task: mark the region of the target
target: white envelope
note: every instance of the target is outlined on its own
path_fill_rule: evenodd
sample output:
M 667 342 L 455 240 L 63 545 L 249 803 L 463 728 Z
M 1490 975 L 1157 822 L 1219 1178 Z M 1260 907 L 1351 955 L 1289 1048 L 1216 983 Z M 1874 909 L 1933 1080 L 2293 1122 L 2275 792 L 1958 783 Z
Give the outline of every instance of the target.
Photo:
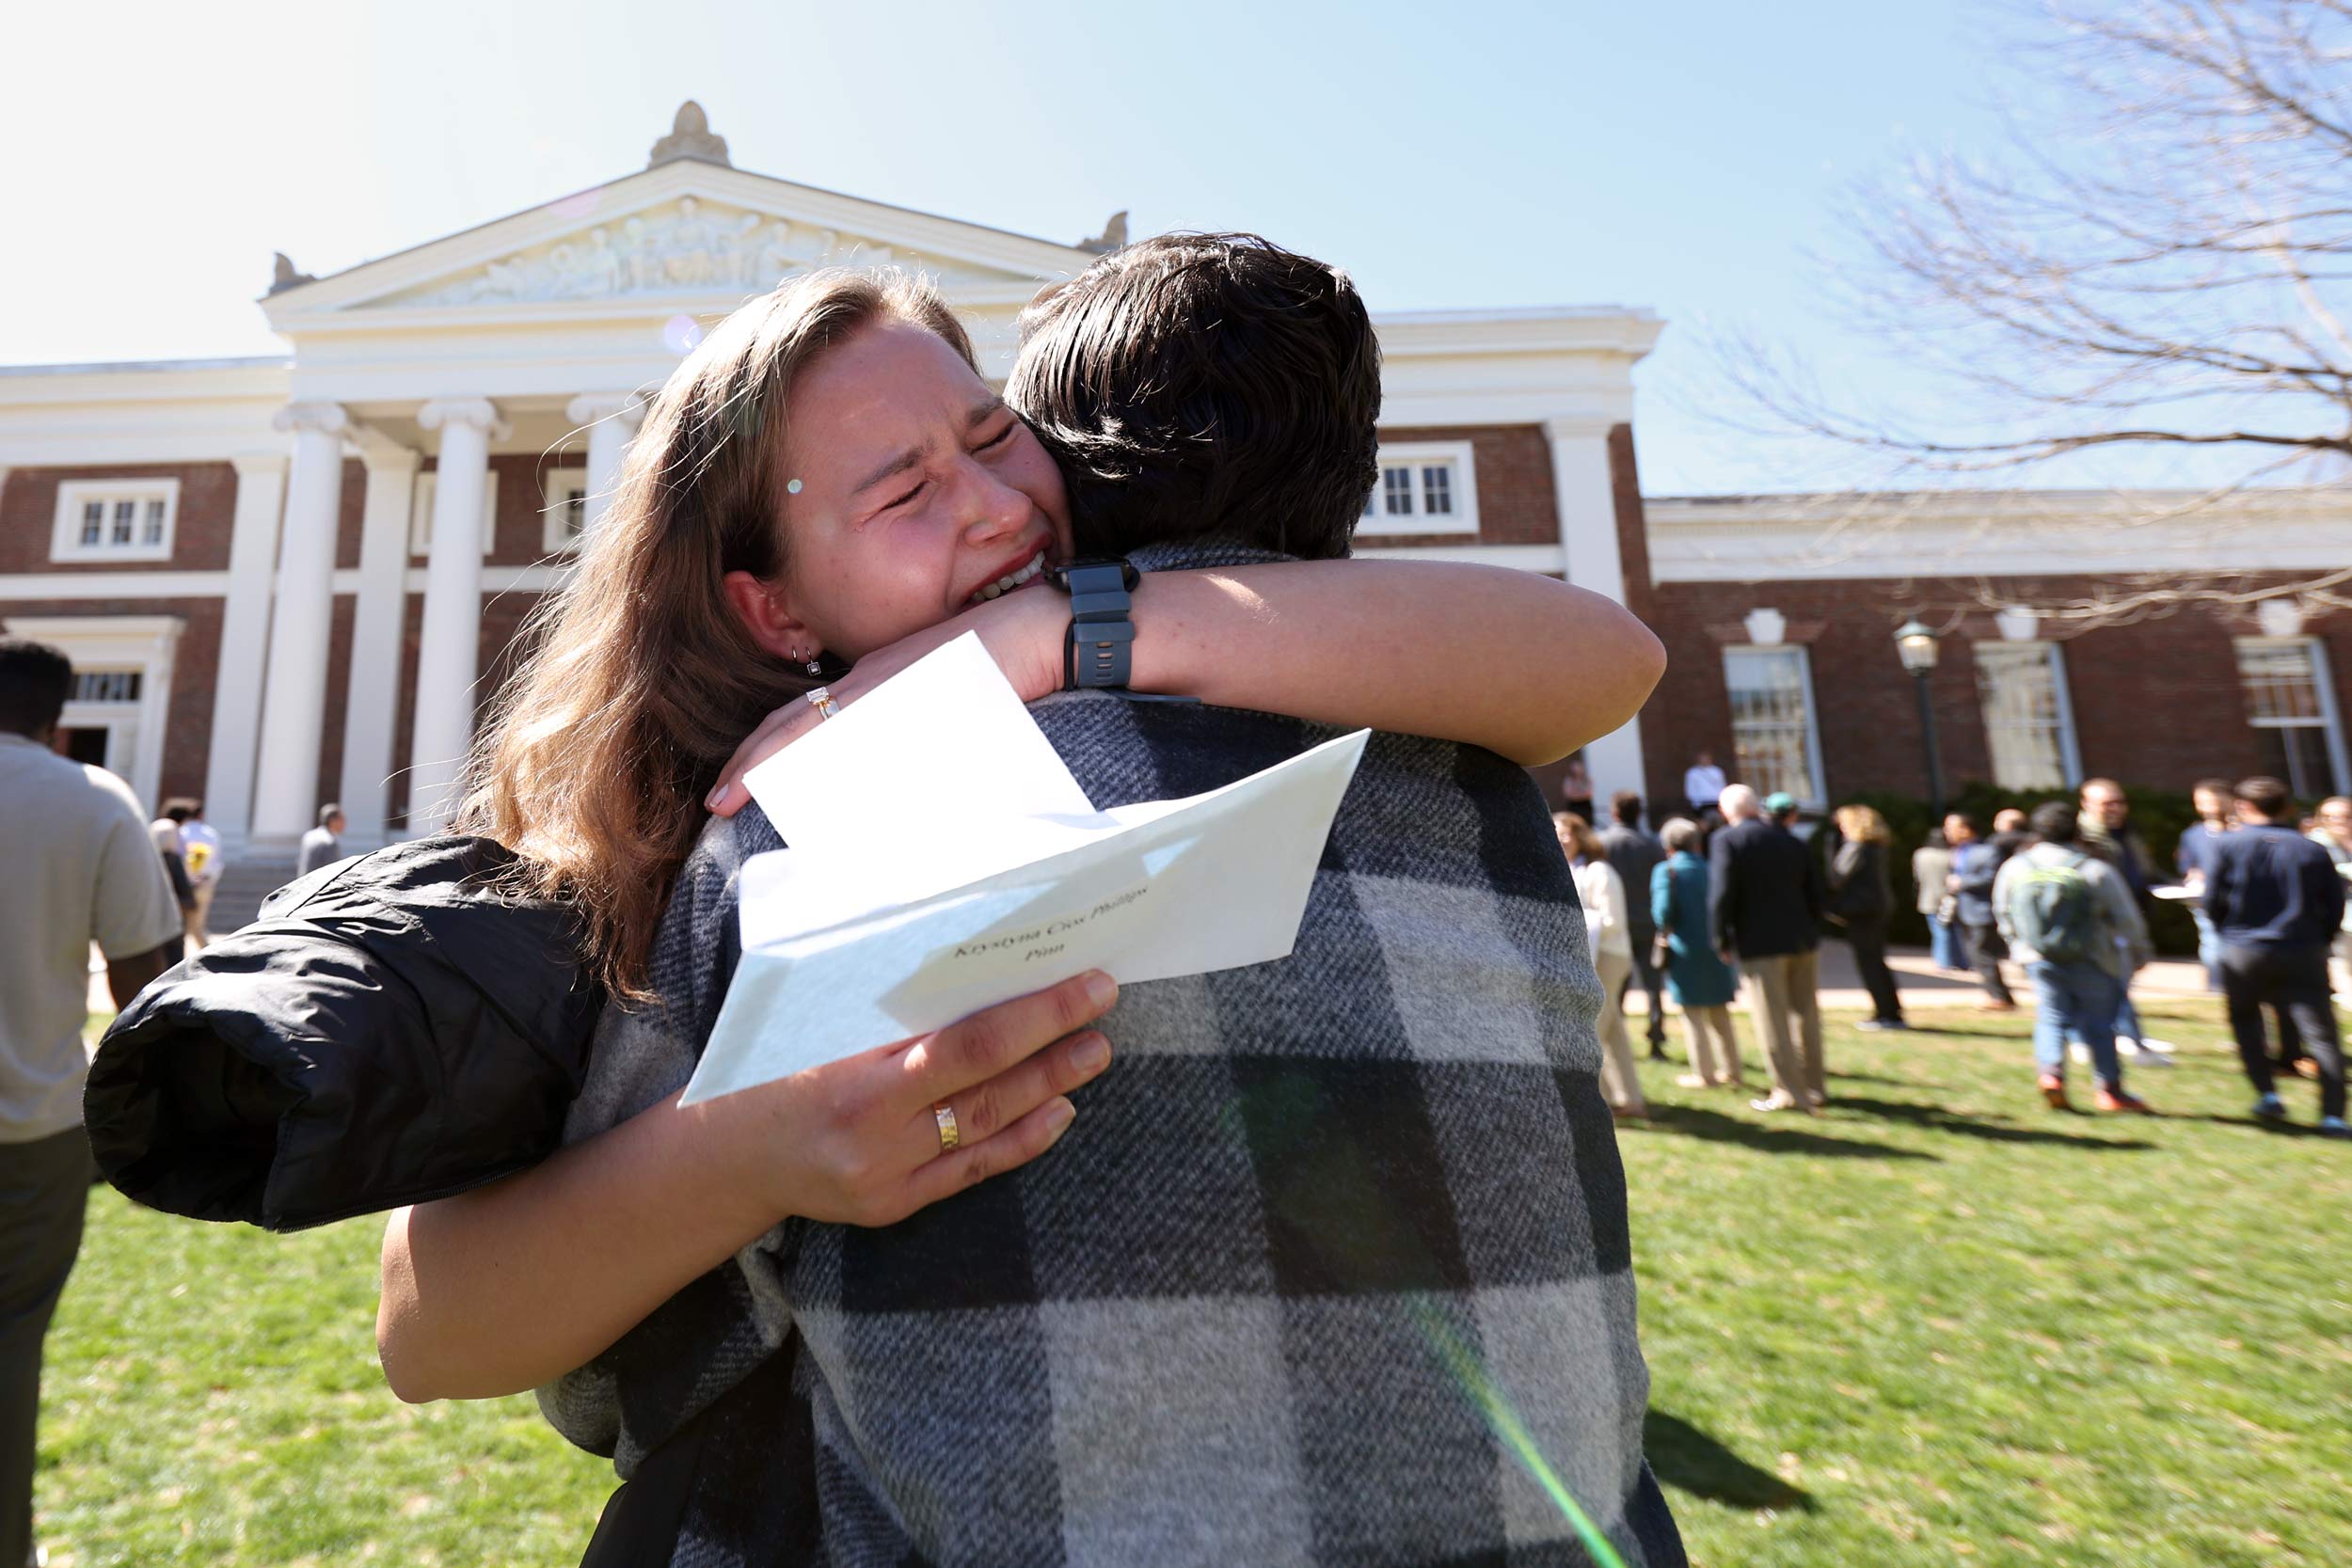
M 1344 736 L 1228 786 L 1192 798 L 1093 812 L 977 639 L 966 637 L 929 657 L 756 769 L 746 781 L 792 847 L 749 860 L 740 874 L 742 956 L 711 1038 L 681 1102 L 694 1103 L 943 1026 L 980 1009 L 1096 967 L 1129 984 L 1282 958 L 1291 951 L 1332 820 L 1369 734 Z

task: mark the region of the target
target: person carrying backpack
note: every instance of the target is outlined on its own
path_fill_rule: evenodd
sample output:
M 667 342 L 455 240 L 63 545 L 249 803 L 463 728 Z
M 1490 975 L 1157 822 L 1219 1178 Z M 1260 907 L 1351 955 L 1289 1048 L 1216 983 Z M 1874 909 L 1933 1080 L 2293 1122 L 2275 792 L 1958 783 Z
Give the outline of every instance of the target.
M 2127 883 L 2114 868 L 2084 851 L 2075 813 L 2062 802 L 2037 807 L 2030 819 L 2036 841 L 2003 863 L 1993 887 L 1993 904 L 2001 933 L 2033 982 L 2038 1005 L 2034 1036 L 2040 1090 L 2052 1109 L 2071 1110 L 2064 1078 L 2068 1037 L 2079 1038 L 2089 1050 L 2099 1083 L 2095 1104 L 2104 1111 L 2147 1114 L 2150 1106 L 2124 1088 L 2114 1024 L 2131 973 L 2153 956 L 2146 928 Z

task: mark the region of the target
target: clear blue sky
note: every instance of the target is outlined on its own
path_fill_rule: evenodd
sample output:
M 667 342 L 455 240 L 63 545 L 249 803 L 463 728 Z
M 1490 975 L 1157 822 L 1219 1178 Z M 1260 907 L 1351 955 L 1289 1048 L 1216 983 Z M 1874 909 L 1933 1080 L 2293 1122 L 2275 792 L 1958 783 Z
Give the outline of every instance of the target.
M 1849 182 L 1926 150 L 1991 145 L 1982 8 L 1958 0 L 1810 3 L 1349 5 L 1200 0 L 1174 6 L 843 5 L 415 0 L 400 5 L 46 7 L 17 10 L 5 31 L 14 68 L 0 104 L 9 238 L 0 242 L 0 362 L 35 362 L 274 353 L 256 307 L 273 248 L 323 274 L 637 169 L 681 98 L 699 98 L 740 166 L 895 203 L 1069 241 L 1128 207 L 1136 230 L 1248 228 L 1351 268 L 1375 309 L 1612 303 L 1649 307 L 1669 323 L 1660 348 L 1637 372 L 1644 487 L 1653 495 L 1792 488 L 1822 481 L 1821 454 L 1719 429 L 1694 412 L 1717 398 L 1700 339 L 1709 324 L 1744 324 L 1796 345 L 1848 384 L 1894 386 L 1903 372 L 1822 318 L 1808 247 L 1836 248 L 1835 200 Z

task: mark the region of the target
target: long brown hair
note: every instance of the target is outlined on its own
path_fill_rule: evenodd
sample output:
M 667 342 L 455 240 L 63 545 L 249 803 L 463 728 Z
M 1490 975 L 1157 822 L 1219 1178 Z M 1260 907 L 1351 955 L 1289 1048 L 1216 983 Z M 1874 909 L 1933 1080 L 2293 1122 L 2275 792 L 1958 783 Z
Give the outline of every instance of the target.
M 723 578 L 738 569 L 768 580 L 787 570 L 779 461 L 790 387 L 802 369 L 871 322 L 892 319 L 931 330 L 974 363 L 967 334 L 929 282 L 909 274 L 829 269 L 792 281 L 731 314 L 672 375 L 651 404 L 605 512 L 563 588 L 540 603 L 526 625 L 526 661 L 496 700 L 472 748 L 453 828 L 495 839 L 518 856 L 508 876 L 519 892 L 571 900 L 581 913 L 590 971 L 617 996 L 644 998 L 646 957 L 675 877 L 705 824 L 704 799 L 733 750 L 766 714 L 811 688 L 813 680 L 755 643 L 724 598 Z

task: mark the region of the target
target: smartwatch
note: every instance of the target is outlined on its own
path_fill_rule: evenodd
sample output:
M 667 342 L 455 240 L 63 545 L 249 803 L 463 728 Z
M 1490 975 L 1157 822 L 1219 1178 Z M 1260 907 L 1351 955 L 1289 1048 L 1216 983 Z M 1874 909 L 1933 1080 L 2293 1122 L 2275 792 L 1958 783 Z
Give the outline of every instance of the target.
M 1131 674 L 1131 651 L 1136 633 L 1131 614 L 1133 592 L 1140 580 L 1140 570 L 1122 558 L 1082 558 L 1045 570 L 1046 580 L 1069 594 L 1073 616 L 1065 638 L 1065 690 L 1090 689 L 1124 690 Z

